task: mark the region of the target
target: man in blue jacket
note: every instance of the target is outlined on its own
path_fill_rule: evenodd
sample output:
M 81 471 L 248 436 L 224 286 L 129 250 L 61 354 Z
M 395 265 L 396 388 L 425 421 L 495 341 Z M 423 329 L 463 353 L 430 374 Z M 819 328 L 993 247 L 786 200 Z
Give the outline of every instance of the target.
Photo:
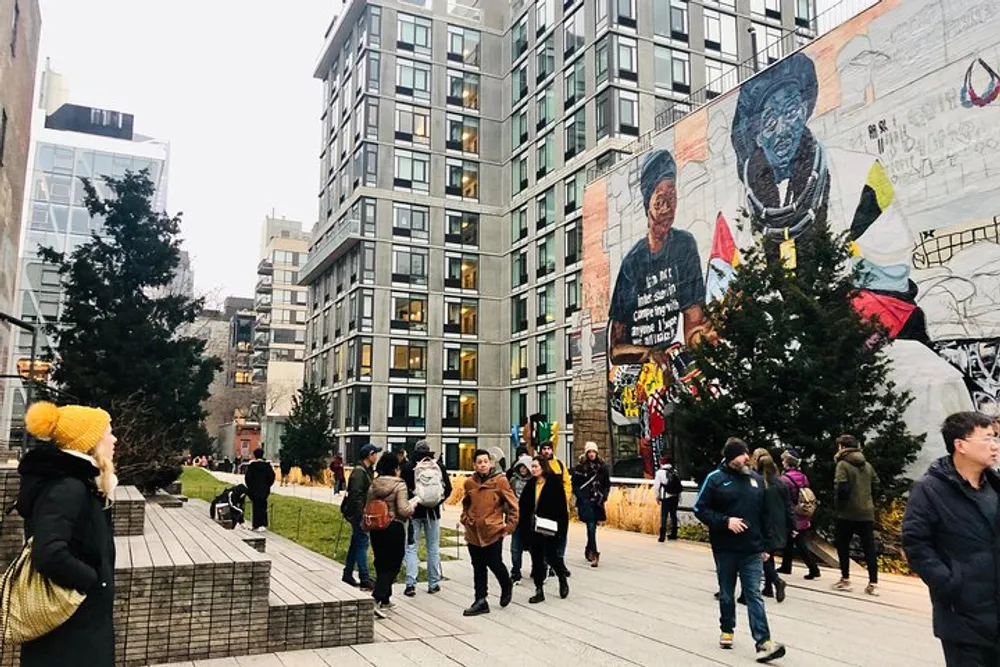
M 705 478 L 693 508 L 696 517 L 708 526 L 720 591 L 720 648 L 731 649 L 736 621 L 735 586 L 738 576 L 747 602 L 751 633 L 756 645 L 756 662 L 765 663 L 784 656 L 786 647 L 771 640 L 761 589 L 762 563 L 769 555 L 765 552 L 767 521 L 763 479 L 749 468 L 749 452 L 746 444 L 738 438 L 729 438 L 723 450 L 723 462 Z
M 941 640 L 947 667 L 994 667 L 1000 663 L 1000 531 L 997 521 L 1000 507 L 1000 476 L 995 470 L 1000 446 L 990 417 L 976 412 L 963 412 L 950 415 L 940 429 L 948 454 L 932 463 L 926 475 L 912 487 L 902 526 L 903 547 L 911 567 L 929 587 L 932 602 L 934 634 Z

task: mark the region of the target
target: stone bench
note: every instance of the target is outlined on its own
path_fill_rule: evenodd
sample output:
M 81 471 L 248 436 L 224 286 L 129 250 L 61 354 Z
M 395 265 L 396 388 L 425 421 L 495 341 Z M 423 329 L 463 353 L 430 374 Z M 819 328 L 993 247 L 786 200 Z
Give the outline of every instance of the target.
M 115 536 L 134 536 L 143 534 L 146 503 L 146 499 L 137 488 L 130 486 L 119 486 L 114 492 L 114 501 L 111 508 L 113 528 Z

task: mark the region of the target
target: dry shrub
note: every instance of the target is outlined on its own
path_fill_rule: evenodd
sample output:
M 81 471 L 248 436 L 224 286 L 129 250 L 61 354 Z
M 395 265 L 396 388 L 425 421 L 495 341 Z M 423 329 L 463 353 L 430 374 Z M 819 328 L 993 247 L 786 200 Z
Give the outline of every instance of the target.
M 311 487 L 332 487 L 332 471 L 325 469 L 321 471 L 319 479 L 314 479 L 303 474 L 300 468 L 296 466 L 291 469 L 286 481 L 290 484 Z M 280 480 L 280 472 L 276 470 L 276 473 Z
M 452 474 L 450 476 L 452 487 L 452 494 L 445 500 L 446 504 L 453 505 L 460 505 L 465 496 L 464 487 L 465 481 L 468 475 L 466 474 Z
M 904 575 L 913 575 L 902 549 L 902 522 L 906 506 L 905 499 L 897 498 L 888 505 L 878 509 L 876 520 L 878 528 L 877 536 L 882 548 L 882 553 L 878 556 L 880 572 Z
M 613 486 L 605 506 L 607 521 L 605 525 L 618 529 L 651 534 L 658 534 L 660 513 L 652 487 L 647 484 L 635 487 Z

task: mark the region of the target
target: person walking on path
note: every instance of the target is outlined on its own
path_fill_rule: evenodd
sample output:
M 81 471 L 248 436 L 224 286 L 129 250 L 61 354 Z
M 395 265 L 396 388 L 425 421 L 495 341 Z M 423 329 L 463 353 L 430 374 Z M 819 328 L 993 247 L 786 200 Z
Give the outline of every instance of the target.
M 845 434 L 837 438 L 838 452 L 835 457 L 835 492 L 836 510 L 835 539 L 841 573 L 841 579 L 833 585 L 834 590 L 847 592 L 852 589 L 850 578 L 850 547 L 854 534 L 859 535 L 870 579 L 864 593 L 878 597 L 878 563 L 874 535 L 874 504 L 873 499 L 879 480 L 873 467 L 867 462 L 855 437 Z
M 24 422 L 28 432 L 37 438 L 49 441 L 24 453 L 18 468 L 21 479 L 16 509 L 24 519 L 25 537 L 33 539 L 31 559 L 34 570 L 53 584 L 84 593 L 87 597 L 66 622 L 44 635 L 20 646 L 20 664 L 25 667 L 113 667 L 115 663 L 115 631 L 112 623 L 115 592 L 115 551 L 110 506 L 117 482 L 113 462 L 116 439 L 112 432 L 110 415 L 103 410 L 76 405 L 58 407 L 48 402 L 36 402 L 27 411 Z
M 371 579 L 368 568 L 368 556 L 369 536 L 362 528 L 361 521 L 373 477 L 373 469 L 382 448 L 369 443 L 362 446 L 359 451 L 360 461 L 351 472 L 346 495 L 341 504 L 341 511 L 352 527 L 351 540 L 345 560 L 345 567 L 342 581 L 352 586 L 357 586 L 364 591 L 374 591 L 374 583 Z M 353 572 L 356 566 L 360 582 L 354 579 Z
M 345 470 L 344 461 L 342 455 L 338 453 L 331 459 L 330 468 L 332 473 L 335 496 L 345 490 Z
M 792 509 L 789 498 L 789 491 L 785 482 L 779 476 L 777 467 L 770 454 L 762 454 L 756 458 L 755 464 L 757 473 L 763 478 L 765 486 L 764 498 L 768 523 L 765 547 L 767 558 L 763 563 L 764 575 L 763 597 L 774 597 L 778 603 L 782 603 L 786 595 L 786 584 L 778 575 L 775 563 L 775 552 L 784 547 L 792 530 L 793 522 Z
M 289 479 L 288 480 L 292 467 L 292 462 L 288 457 L 283 457 L 279 462 L 279 470 L 281 477 L 280 486 L 284 487 L 287 486 Z
M 678 522 L 677 511 L 680 498 L 683 488 L 681 478 L 672 464 L 672 459 L 668 454 L 660 457 L 660 466 L 654 477 L 653 490 L 656 501 L 660 507 L 660 525 L 658 541 L 662 543 L 667 539 L 677 540 Z M 668 536 L 667 527 L 668 516 L 671 522 L 671 528 Z
M 600 558 L 596 537 L 598 523 L 606 521 L 605 503 L 609 495 L 611 486 L 609 468 L 600 457 L 596 443 L 588 441 L 585 446 L 583 458 L 573 471 L 572 482 L 577 501 L 577 510 L 579 518 L 587 526 L 587 543 L 585 549 L 585 557 L 592 567 L 598 567 Z
M 735 588 L 738 577 L 747 602 L 750 630 L 756 646 L 756 661 L 762 663 L 785 656 L 785 647 L 771 639 L 761 588 L 762 561 L 766 558 L 767 531 L 768 523 L 763 480 L 748 467 L 749 453 L 746 444 L 738 438 L 729 438 L 723 450 L 723 461 L 718 468 L 706 476 L 693 507 L 695 517 L 708 526 L 719 586 L 720 622 L 720 647 L 727 650 L 733 648 L 736 619 Z
M 244 476 L 247 493 L 252 505 L 252 530 L 258 532 L 265 532 L 268 525 L 268 499 L 275 480 L 275 475 L 273 467 L 270 462 L 264 459 L 264 451 L 261 447 L 252 452 L 253 460 L 247 466 Z
M 541 443 L 539 447 L 539 454 L 549 461 L 550 466 L 554 474 L 561 477 L 567 505 L 567 513 L 569 510 L 571 499 L 573 494 L 571 478 L 568 467 L 562 462 L 554 456 L 554 449 L 551 441 L 546 440 Z M 568 533 L 563 535 L 560 545 L 560 556 L 565 564 L 565 557 Z M 565 573 L 568 578 L 569 570 L 565 568 Z M 551 574 L 555 574 L 554 570 Z
M 466 617 L 489 613 L 487 569 L 497 578 L 501 588 L 500 607 L 506 607 L 512 600 L 513 584 L 502 558 L 503 537 L 513 533 L 518 524 L 518 503 L 504 474 L 494 470 L 489 451 L 478 449 L 474 455 L 475 472 L 465 480 L 463 508 L 460 520 L 465 529 L 465 537 L 474 572 L 475 601 L 463 613 Z
M 525 453 L 521 455 L 507 473 L 507 477 L 515 496 L 519 500 L 523 491 L 531 477 L 531 457 Z M 521 581 L 522 575 L 523 554 L 525 549 L 519 524 L 511 536 L 510 552 L 511 558 L 511 578 L 515 585 Z M 528 448 L 523 448 L 526 453 Z
M 418 546 L 422 533 L 426 541 L 428 593 L 434 594 L 440 591 L 440 583 L 442 576 L 440 553 L 440 530 L 441 506 L 452 493 L 451 481 L 442 461 L 436 458 L 425 439 L 415 445 L 414 460 L 403 467 L 402 474 L 410 497 L 417 499 L 416 509 L 409 523 L 406 546 L 406 581 L 404 596 L 415 597 L 418 571 Z
M 941 428 L 947 455 L 932 463 L 926 475 L 912 486 L 902 525 L 903 548 L 910 566 L 928 586 L 933 608 L 933 630 L 942 643 L 947 667 L 995 667 L 1000 664 L 1000 525 L 997 521 L 1000 477 L 996 471 L 1000 441 L 994 434 L 990 417 L 976 412 L 961 412 L 948 416 Z
M 780 574 L 791 575 L 793 555 L 797 552 L 807 566 L 808 573 L 803 577 L 809 581 L 821 577 L 817 559 L 809 548 L 809 533 L 812 527 L 811 516 L 806 516 L 798 511 L 801 489 L 810 488 L 810 482 L 807 476 L 799 469 L 800 461 L 798 452 L 792 448 L 782 453 L 782 467 L 785 471 L 782 476 L 787 482 L 789 493 L 789 500 L 793 510 L 794 524 L 784 548 L 782 563 L 778 570 Z
M 532 476 L 521 495 L 519 502 L 519 527 L 524 543 L 530 550 L 532 561 L 531 575 L 535 585 L 535 594 L 529 599 L 529 603 L 536 604 L 545 600 L 544 585 L 548 568 L 555 571 L 558 577 L 560 598 L 567 598 L 569 591 L 566 569 L 559 549 L 568 530 L 569 514 L 563 496 L 564 491 L 560 483 L 560 476 L 552 470 L 550 460 L 541 455 L 532 460 L 531 469 Z
M 370 486 L 367 497 L 368 501 L 380 500 L 385 502 L 391 520 L 387 527 L 370 530 L 369 534 L 373 551 L 376 574 L 373 596 L 376 602 L 375 615 L 380 618 L 386 618 L 386 610 L 393 608 L 391 600 L 393 584 L 402 566 L 406 549 L 406 531 L 405 521 L 413 515 L 418 501 L 417 497 L 408 498 L 406 482 L 399 477 L 400 470 L 398 458 L 390 452 L 380 457 L 376 465 L 377 476 Z

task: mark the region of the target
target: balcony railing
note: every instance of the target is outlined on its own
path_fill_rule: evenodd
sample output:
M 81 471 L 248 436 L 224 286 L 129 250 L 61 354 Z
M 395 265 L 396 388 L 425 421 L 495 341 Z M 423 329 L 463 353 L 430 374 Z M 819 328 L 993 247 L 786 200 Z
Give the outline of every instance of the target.
M 328 232 L 328 237 L 316 245 L 310 250 L 307 261 L 299 272 L 299 285 L 307 285 L 313 282 L 322 272 L 350 250 L 361 239 L 360 221 L 355 219 L 349 219 L 340 223 Z

